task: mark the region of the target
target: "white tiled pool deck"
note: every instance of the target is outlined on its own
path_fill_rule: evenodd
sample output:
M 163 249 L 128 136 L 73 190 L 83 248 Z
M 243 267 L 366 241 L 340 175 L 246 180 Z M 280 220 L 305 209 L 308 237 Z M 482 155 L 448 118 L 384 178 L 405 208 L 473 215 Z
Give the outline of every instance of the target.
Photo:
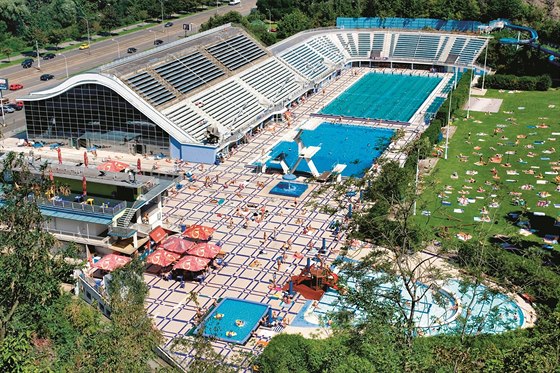
M 310 184 L 308 190 L 299 198 L 296 207 L 293 199 L 270 195 L 268 191 L 281 179 L 281 175 L 257 174 L 245 166 L 260 150 L 275 141 L 287 127 L 276 124 L 276 131 L 264 130 L 247 144 L 243 145 L 224 163 L 217 166 L 205 166 L 202 171 L 195 165 L 186 168 L 196 176 L 196 180 L 190 183 L 186 181 L 178 193 L 166 199 L 164 209 L 164 221 L 168 227 L 176 228 L 182 224 L 204 224 L 216 228 L 211 242 L 222 241 L 227 266 L 211 271 L 202 284 L 187 281 L 184 288 L 179 288 L 179 282 L 165 280 L 146 273 L 145 279 L 150 288 L 146 308 L 165 337 L 164 348 L 170 350 L 173 340 L 181 337 L 192 328 L 197 306 L 189 297 L 190 292 L 196 293 L 201 307 L 208 309 L 214 298 L 233 297 L 269 304 L 280 316 L 292 320 L 306 301 L 298 295 L 289 306 L 274 296 L 279 291 L 268 287 L 275 274 L 277 286 L 283 286 L 292 274 L 298 274 L 305 265 L 308 257 L 313 258 L 325 237 L 329 261 L 335 258 L 341 245 L 327 226 L 336 219 L 342 220 L 345 212 L 341 211 L 334 216 L 321 212 L 319 208 L 306 205 L 312 200 L 322 206 L 329 202 L 334 192 L 330 190 L 317 197 L 311 197 L 320 184 Z M 241 351 L 252 353 L 258 351 L 257 342 L 271 336 L 270 330 L 259 330 L 256 334 L 265 338 L 253 338 L 244 346 L 234 346 L 218 341 L 212 343 L 223 356 L 231 357 Z M 268 213 L 261 223 L 251 221 L 247 229 L 243 228 L 244 216 L 260 211 L 263 206 Z M 281 253 L 283 244 L 288 240 L 292 240 L 292 249 L 288 251 L 288 257 L 278 272 L 275 260 Z M 172 356 L 184 366 L 188 365 L 190 358 L 189 350 L 178 353 L 172 352 Z M 204 186 L 205 176 L 210 176 L 213 183 L 209 188 Z M 313 229 L 305 234 L 302 229 L 309 224 Z M 270 238 L 275 228 L 277 233 L 274 240 Z M 296 252 L 304 254 L 299 259 L 294 256 Z M 307 249 L 311 240 L 315 249 Z M 239 183 L 244 183 L 244 189 L 238 189 Z M 235 184 L 224 187 L 234 179 Z M 257 183 L 264 183 L 264 187 L 259 187 Z M 249 207 L 249 211 L 243 211 L 244 207 Z M 266 231 L 267 239 L 262 239 Z M 242 216 L 238 216 L 238 207 Z M 259 255 L 261 249 L 264 253 Z

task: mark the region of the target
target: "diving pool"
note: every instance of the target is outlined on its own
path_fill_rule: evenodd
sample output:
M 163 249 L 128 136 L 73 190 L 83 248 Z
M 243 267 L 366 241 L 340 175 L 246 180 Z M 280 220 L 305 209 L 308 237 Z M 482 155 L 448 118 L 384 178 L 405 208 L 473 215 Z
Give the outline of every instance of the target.
M 322 148 L 311 158 L 319 173 L 332 170 L 335 164 L 346 164 L 346 169 L 342 172 L 342 176 L 348 176 L 363 177 L 365 170 L 370 168 L 375 161 L 388 147 L 395 132 L 394 130 L 344 124 L 335 124 L 324 121 L 313 130 L 303 130 L 301 137 L 304 146 L 318 146 Z M 282 141 L 275 145 L 271 152 L 271 160 L 267 162 L 267 167 L 281 170 L 281 166 L 275 159 L 284 156 L 286 164 L 290 167 L 294 165 L 298 157 L 298 145 L 294 142 Z M 296 172 L 311 173 L 304 160 L 297 167 Z
M 269 306 L 265 304 L 234 298 L 224 298 L 210 314 L 206 317 L 201 325 L 203 329 L 203 335 L 207 337 L 212 337 L 224 341 L 239 344 L 244 344 L 250 338 L 251 332 L 257 328 L 262 317 L 267 313 Z
M 425 101 L 441 81 L 442 77 L 432 76 L 424 76 L 400 74 L 387 74 L 371 72 L 366 74 L 332 101 L 319 112 L 321 114 L 372 119 L 380 119 L 407 122 Z

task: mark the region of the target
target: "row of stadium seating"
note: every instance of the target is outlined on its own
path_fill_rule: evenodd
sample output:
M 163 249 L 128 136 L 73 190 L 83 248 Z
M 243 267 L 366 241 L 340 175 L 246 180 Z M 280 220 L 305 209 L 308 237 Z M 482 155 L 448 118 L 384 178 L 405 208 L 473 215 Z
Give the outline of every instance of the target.
M 335 65 L 347 58 L 368 58 L 402 61 L 424 62 L 432 64 L 436 63 L 469 66 L 474 62 L 486 44 L 486 40 L 469 35 L 439 34 L 425 32 L 373 31 L 363 30 L 365 31 L 337 31 L 312 37 L 306 41 L 280 52 L 280 57 L 301 74 L 311 80 L 315 79 L 328 70 L 327 64 Z
M 295 94 L 296 91 L 302 88 L 303 78 L 299 77 L 283 63 L 276 58 L 272 57 L 215 87 L 204 91 L 163 110 L 164 115 L 198 141 L 204 141 L 206 127 L 213 123 L 219 123 L 229 131 L 233 133 L 251 122 L 269 107 L 279 103 Z
M 156 67 L 150 71 L 145 70 L 128 78 L 126 82 L 153 105 L 161 105 L 178 97 L 161 83 L 160 79 L 162 79 L 180 94 L 187 94 L 197 88 L 225 75 L 225 71 L 231 71 L 236 70 L 266 55 L 265 51 L 253 41 L 244 34 L 240 34 L 205 48 L 208 53 L 225 67 L 221 67 L 201 52 L 195 52 L 185 56 L 177 57 L 171 55 L 172 60 Z

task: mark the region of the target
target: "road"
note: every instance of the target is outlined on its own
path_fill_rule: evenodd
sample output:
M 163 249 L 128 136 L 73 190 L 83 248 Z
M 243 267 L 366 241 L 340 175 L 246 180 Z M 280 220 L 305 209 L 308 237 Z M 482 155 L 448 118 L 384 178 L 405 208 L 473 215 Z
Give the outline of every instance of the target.
M 17 91 L 3 91 L 3 97 L 9 98 L 11 102 L 22 96 L 60 84 L 66 77 L 68 72 L 69 76 L 95 68 L 118 58 L 120 52 L 121 57 L 127 56 L 127 48 L 132 47 L 138 49 L 136 53 L 154 48 L 154 40 L 159 39 L 164 41 L 164 45 L 185 36 L 183 28 L 183 23 L 193 23 L 195 31 L 212 16 L 216 14 L 215 7 L 188 17 L 176 20 L 170 20 L 175 24 L 171 27 L 165 28 L 161 24 L 121 36 L 114 37 L 114 41 L 110 39 L 98 42 L 92 42 L 89 50 L 72 50 L 62 53 L 66 58 L 59 56 L 51 60 L 41 60 L 39 65 L 37 59 L 32 68 L 24 69 L 19 65 L 0 69 L 0 77 L 8 79 L 10 84 L 18 83 L 23 84 L 24 88 Z M 5 138 L 24 130 L 25 124 L 24 110 L 5 115 L 5 125 L 1 132 Z M 251 9 L 256 7 L 256 0 L 243 0 L 239 5 L 233 6 L 223 5 L 217 10 L 219 14 L 224 14 L 230 11 L 237 11 L 244 15 L 249 14 Z M 40 81 L 41 74 L 51 74 L 55 76 L 54 80 L 46 81 Z M 77 45 L 82 44 L 76 41 Z

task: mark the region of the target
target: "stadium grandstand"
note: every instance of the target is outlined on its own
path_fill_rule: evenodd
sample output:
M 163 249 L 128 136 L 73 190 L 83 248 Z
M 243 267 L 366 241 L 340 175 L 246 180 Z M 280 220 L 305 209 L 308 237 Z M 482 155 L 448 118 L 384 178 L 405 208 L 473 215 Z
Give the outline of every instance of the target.
M 461 72 L 471 67 L 487 42 L 486 38 L 470 32 L 472 28 L 463 22 L 441 21 L 434 27 L 433 20 L 407 22 L 373 21 L 339 19 L 337 29 L 319 29 L 302 32 L 268 48 L 264 47 L 241 28 L 229 24 L 103 65 L 96 70 L 73 76 L 55 87 L 24 97 L 28 137 L 36 141 L 67 144 L 74 147 L 103 148 L 135 154 L 147 154 L 198 162 L 213 163 L 219 153 L 224 154 L 247 134 L 272 119 L 280 116 L 304 95 L 315 92 L 340 74 L 341 70 L 355 66 L 435 70 L 439 72 Z M 431 111 L 442 101 L 441 97 L 429 107 Z

